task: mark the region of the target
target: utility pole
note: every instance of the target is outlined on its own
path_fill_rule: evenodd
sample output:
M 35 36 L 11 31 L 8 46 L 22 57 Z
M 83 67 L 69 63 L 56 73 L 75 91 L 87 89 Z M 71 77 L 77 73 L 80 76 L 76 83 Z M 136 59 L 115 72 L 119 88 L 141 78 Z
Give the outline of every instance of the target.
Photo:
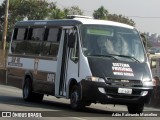
M 7 85 L 7 78 L 6 63 L 6 53 L 5 55 L 6 51 L 5 52 L 6 44 L 6 40 L 7 32 L 8 20 L 8 16 L 9 4 L 9 0 L 6 0 L 5 6 L 5 10 L 4 25 L 3 30 L 2 45 L 2 52 L 1 50 L 2 54 L 0 57 L 0 62 L 2 69 L 3 71 L 4 69 L 4 74 L 2 75 L 5 75 L 6 83 Z
M 5 12 L 4 25 L 3 32 L 2 45 L 2 50 L 5 51 L 6 43 L 7 30 L 8 22 L 8 16 L 9 4 L 9 0 L 6 0 L 5 8 Z

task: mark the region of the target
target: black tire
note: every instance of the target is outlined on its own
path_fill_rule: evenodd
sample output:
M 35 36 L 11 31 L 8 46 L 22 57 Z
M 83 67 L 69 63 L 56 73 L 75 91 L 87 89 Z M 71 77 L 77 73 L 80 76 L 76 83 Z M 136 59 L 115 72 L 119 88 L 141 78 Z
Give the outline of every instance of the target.
M 139 114 L 142 113 L 144 108 L 144 104 L 129 104 L 131 105 L 127 105 L 128 111 L 128 112 L 132 114 L 137 114 L 135 113 Z
M 84 103 L 81 99 L 80 101 L 80 93 L 78 91 L 78 87 L 76 86 L 75 85 L 72 89 L 70 99 L 70 104 L 72 108 L 72 109 L 76 110 L 80 110 L 84 108 L 85 106 L 85 101 Z
M 33 97 L 32 88 L 31 82 L 30 78 L 26 78 L 24 82 L 23 89 L 23 99 L 26 101 L 31 101 Z
M 23 89 L 23 99 L 26 101 L 30 101 L 34 102 L 32 101 L 37 102 L 41 102 L 43 99 L 44 94 L 43 96 L 43 94 L 35 93 L 32 91 L 32 82 L 30 78 L 26 78 L 24 82 Z

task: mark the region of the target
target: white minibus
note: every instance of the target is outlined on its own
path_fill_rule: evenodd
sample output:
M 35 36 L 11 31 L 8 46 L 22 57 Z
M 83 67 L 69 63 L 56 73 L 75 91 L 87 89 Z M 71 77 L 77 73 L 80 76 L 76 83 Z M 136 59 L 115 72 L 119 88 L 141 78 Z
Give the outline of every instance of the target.
M 44 94 L 48 95 L 52 95 L 58 98 L 63 98 L 70 99 L 71 108 L 80 109 L 93 103 L 110 104 L 119 104 L 127 106 L 129 113 L 139 113 L 143 112 L 144 104 L 149 102 L 153 87 L 153 80 L 149 63 L 143 43 L 138 31 L 133 27 L 125 24 L 104 20 L 97 20 L 89 18 L 80 18 L 76 17 L 72 19 L 52 20 L 38 20 L 20 21 L 15 24 L 11 40 L 11 43 L 8 55 L 7 64 L 7 81 L 22 81 L 23 99 L 27 101 L 42 101 Z

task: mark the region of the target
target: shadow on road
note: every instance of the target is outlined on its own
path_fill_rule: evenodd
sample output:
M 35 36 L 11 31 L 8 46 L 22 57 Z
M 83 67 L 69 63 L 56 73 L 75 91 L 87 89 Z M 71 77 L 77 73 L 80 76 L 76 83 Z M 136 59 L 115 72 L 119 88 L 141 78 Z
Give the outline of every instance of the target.
M 79 111 L 75 111 L 71 109 L 69 104 L 65 103 L 52 101 L 48 100 L 43 100 L 42 102 L 38 103 L 32 102 L 28 102 L 24 101 L 21 97 L 17 97 L 11 96 L 0 95 L 0 102 L 1 104 L 10 105 L 14 105 L 15 107 L 14 111 L 40 111 L 44 112 L 49 116 L 54 117 L 52 116 L 59 117 L 57 116 L 79 117 L 102 117 L 111 116 L 114 112 L 115 111 L 110 111 L 104 110 L 93 108 L 87 107 L 84 109 Z M 26 108 L 30 107 L 30 108 L 26 110 Z M 8 111 L 13 111 L 9 109 Z M 25 109 L 22 108 L 24 107 Z

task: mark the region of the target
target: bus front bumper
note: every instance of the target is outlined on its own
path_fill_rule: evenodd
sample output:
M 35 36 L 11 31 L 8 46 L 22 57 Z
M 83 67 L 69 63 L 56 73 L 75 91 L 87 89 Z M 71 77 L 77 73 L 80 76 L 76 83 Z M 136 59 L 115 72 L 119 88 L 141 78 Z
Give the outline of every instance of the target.
M 148 103 L 150 100 L 150 96 L 151 98 L 153 88 L 151 87 L 123 87 L 107 85 L 106 83 L 98 82 L 89 81 L 85 80 L 82 80 L 80 84 L 81 84 L 81 98 L 86 101 L 93 103 L 111 104 L 120 104 L 125 105 L 135 103 Z M 130 89 L 132 89 L 132 93 L 128 94 L 124 93 L 118 93 L 118 90 L 123 88 Z

